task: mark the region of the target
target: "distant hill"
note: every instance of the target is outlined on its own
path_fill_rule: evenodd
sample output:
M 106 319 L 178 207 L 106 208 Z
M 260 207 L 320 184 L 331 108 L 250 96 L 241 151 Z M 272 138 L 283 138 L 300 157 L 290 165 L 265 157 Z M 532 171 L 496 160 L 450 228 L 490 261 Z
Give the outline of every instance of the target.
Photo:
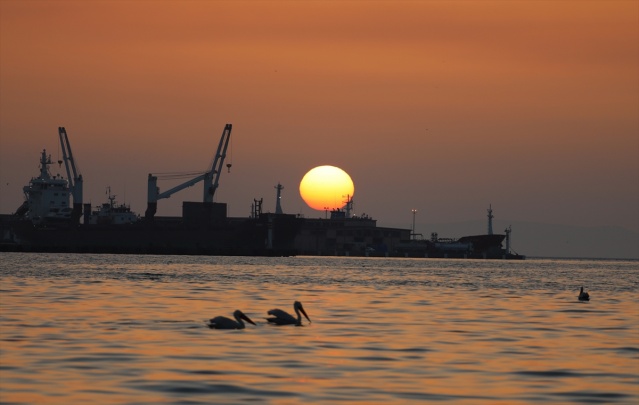
M 620 227 L 584 227 L 514 221 L 494 220 L 493 225 L 493 232 L 503 234 L 508 225 L 512 226 L 511 243 L 511 248 L 517 253 L 532 257 L 591 258 L 639 259 L 639 233 Z M 455 223 L 425 224 L 416 224 L 416 232 L 422 232 L 424 238 L 430 238 L 430 232 L 437 232 L 439 237 L 452 237 L 456 238 L 468 235 L 485 234 L 487 230 L 486 220 Z M 378 222 L 378 226 L 387 226 L 403 228 L 408 228 L 405 224 L 386 225 Z

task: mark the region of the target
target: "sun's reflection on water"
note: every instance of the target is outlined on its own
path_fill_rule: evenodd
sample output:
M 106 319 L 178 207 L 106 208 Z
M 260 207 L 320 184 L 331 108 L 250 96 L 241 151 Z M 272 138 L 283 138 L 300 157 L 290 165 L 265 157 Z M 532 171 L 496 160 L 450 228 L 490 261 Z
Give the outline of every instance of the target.
M 594 293 L 592 302 L 579 303 L 571 283 L 576 274 L 575 263 L 517 263 L 514 270 L 505 269 L 501 262 L 462 262 L 399 260 L 323 259 L 221 258 L 219 262 L 209 258 L 164 258 L 106 256 L 68 257 L 49 256 L 49 260 L 30 261 L 30 255 L 13 255 L 12 268 L 2 267 L 0 399 L 4 402 L 41 403 L 172 403 L 188 398 L 194 403 L 259 401 L 281 403 L 452 401 L 456 403 L 553 403 L 591 401 L 609 403 L 637 403 L 639 303 L 633 288 L 639 284 L 639 275 L 630 262 L 622 271 L 615 261 L 617 284 Z M 266 310 L 277 307 L 292 313 L 295 299 L 300 299 L 313 322 L 300 327 L 266 325 Z M 240 331 L 208 330 L 204 321 L 217 315 L 229 316 L 239 308 L 259 324 Z M 580 275 L 595 286 L 603 276 L 602 263 Z M 563 290 L 549 289 L 550 285 L 567 285 Z

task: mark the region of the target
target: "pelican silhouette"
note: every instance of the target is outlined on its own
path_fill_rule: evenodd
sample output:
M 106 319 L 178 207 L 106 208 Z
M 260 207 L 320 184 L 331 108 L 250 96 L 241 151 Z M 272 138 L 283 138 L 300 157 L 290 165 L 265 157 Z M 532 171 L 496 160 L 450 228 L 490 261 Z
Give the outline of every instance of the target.
M 583 291 L 583 285 L 580 290 L 580 292 L 578 296 L 578 300 L 581 301 L 589 301 L 589 293 Z
M 226 317 L 222 316 L 218 316 L 209 320 L 208 326 L 213 329 L 244 329 L 245 325 L 243 321 L 244 320 L 254 325 L 257 325 L 240 310 L 236 310 L 233 314 L 235 321 Z
M 310 323 L 311 321 L 309 317 L 306 313 L 300 301 L 294 301 L 294 308 L 297 318 L 294 317 L 288 313 L 280 309 L 272 309 L 267 312 L 271 317 L 265 319 L 270 323 L 278 325 L 296 325 L 300 326 L 302 323 L 302 319 L 301 314 L 303 314 Z

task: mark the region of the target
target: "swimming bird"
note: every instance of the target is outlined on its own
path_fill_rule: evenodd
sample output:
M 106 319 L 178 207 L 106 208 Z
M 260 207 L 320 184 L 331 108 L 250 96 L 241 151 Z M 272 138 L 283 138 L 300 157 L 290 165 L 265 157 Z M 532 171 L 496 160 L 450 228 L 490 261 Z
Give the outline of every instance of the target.
M 208 326 L 213 329 L 244 329 L 245 325 L 243 321 L 244 320 L 254 325 L 257 325 L 240 310 L 236 310 L 233 314 L 235 321 L 226 317 L 222 316 L 218 316 L 209 320 Z
M 310 323 L 311 321 L 309 317 L 306 313 L 300 301 L 294 301 L 294 308 L 297 318 L 294 317 L 288 313 L 280 309 L 270 309 L 267 313 L 273 317 L 265 319 L 269 322 L 278 325 L 296 325 L 300 326 L 302 322 L 301 314 L 303 314 Z
M 580 292 L 578 296 L 578 300 L 581 301 L 589 301 L 589 293 L 583 291 L 583 285 L 580 290 Z

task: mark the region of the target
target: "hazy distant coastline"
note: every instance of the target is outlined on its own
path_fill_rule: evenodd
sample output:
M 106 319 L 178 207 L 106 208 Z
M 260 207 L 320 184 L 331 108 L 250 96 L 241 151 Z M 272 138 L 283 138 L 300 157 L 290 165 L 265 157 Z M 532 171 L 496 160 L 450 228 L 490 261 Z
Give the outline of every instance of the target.
M 499 220 L 494 220 L 494 233 L 502 233 L 508 226 L 512 226 L 512 249 L 516 252 L 531 257 L 578 258 L 639 259 L 639 233 L 622 227 L 583 227 L 553 224 Z M 422 233 L 424 238 L 430 238 L 431 232 L 437 232 L 440 238 L 451 237 L 456 238 L 467 235 L 484 234 L 486 230 L 486 221 L 467 221 L 452 223 L 434 223 L 416 224 L 415 229 L 417 233 Z M 409 228 L 413 225 L 399 224 L 388 224 L 378 223 L 378 225 L 405 228 Z

